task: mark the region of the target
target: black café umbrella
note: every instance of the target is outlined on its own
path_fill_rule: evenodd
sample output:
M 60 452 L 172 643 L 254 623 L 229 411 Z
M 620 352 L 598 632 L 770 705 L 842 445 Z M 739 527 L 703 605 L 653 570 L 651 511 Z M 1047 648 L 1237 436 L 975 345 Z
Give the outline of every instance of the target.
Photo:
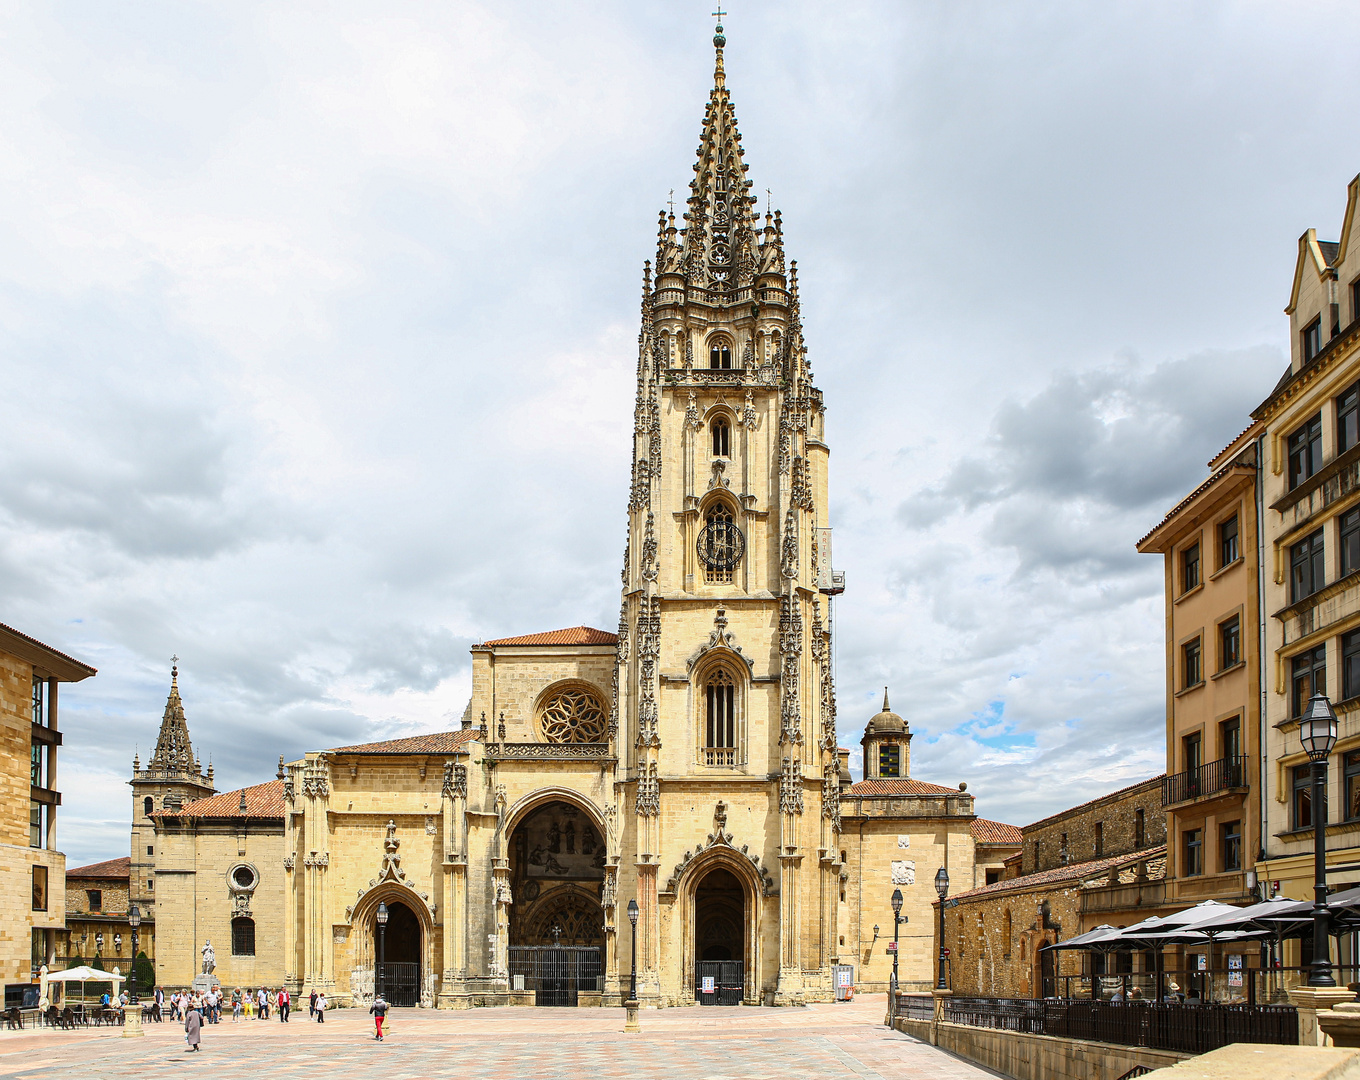
M 1050 950 L 1073 949 L 1100 953 L 1104 955 L 1131 947 L 1120 940 L 1124 931 L 1109 924 L 1103 924 L 1063 942 L 1053 943 L 1043 947 Z M 1097 978 L 1093 970 L 1091 981 L 1091 999 L 1096 1000 L 1099 995 Z

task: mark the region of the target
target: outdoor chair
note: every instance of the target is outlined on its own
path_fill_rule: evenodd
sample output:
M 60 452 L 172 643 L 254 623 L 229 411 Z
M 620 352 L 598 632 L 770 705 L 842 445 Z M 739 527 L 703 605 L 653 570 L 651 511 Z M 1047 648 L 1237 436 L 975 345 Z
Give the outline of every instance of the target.
M 4 1015 L 7 1029 L 12 1030 L 23 1029 L 23 1022 L 22 1013 L 18 1007 L 12 1007 L 5 1010 Z
M 68 1030 L 75 1030 L 77 1016 L 71 1007 L 68 1006 L 62 1010 L 60 1017 L 60 1025 Z

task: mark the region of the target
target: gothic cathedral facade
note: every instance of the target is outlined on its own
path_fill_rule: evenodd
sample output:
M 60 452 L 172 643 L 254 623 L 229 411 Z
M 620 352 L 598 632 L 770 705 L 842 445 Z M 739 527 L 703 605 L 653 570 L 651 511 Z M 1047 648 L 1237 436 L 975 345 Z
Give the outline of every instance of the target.
M 840 577 L 831 571 L 825 409 L 803 339 L 795 263 L 787 262 L 779 213 L 759 215 L 725 78 L 720 26 L 715 71 L 683 226 L 662 213 L 654 262 L 644 272 L 628 523 L 617 634 L 585 627 L 486 642 L 472 649 L 472 694 L 460 730 L 312 752 L 285 767 L 279 780 L 283 938 L 273 949 L 279 982 L 361 1005 L 380 987 L 394 1003 L 449 1007 L 502 1003 L 619 1004 L 633 976 L 643 1004 L 783 1004 L 832 999 L 834 965 L 852 964 L 861 985 L 885 986 L 891 957 L 878 937 L 894 887 L 904 888 L 916 944 L 903 944 L 903 985 L 929 984 L 930 880 L 914 876 L 920 859 L 972 885 L 979 863 L 972 795 L 909 778 L 906 723 L 886 710 L 875 718 L 872 779 L 851 786 L 847 751 L 837 748 L 830 605 Z M 192 803 L 157 829 L 202 821 Z M 263 808 L 275 789 L 246 789 Z M 238 804 L 216 795 L 225 814 Z

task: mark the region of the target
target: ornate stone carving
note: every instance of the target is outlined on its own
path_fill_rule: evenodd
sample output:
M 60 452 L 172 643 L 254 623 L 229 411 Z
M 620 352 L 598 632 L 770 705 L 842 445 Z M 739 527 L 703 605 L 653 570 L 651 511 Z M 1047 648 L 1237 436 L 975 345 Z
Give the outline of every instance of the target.
M 637 636 L 637 648 L 639 660 L 639 700 L 638 713 L 639 723 L 638 746 L 660 746 L 660 741 L 657 728 L 657 709 L 655 692 L 657 659 L 659 655 L 661 623 L 661 600 L 659 596 L 642 597 L 639 610 Z
M 697 431 L 702 427 L 702 423 L 700 419 L 697 404 L 697 397 L 694 390 L 690 390 L 688 396 L 688 402 L 685 417 L 685 425 Z
M 498 877 L 495 883 L 495 902 L 499 904 L 503 904 L 508 906 L 513 904 L 513 897 L 510 879 L 506 877 Z
M 786 512 L 781 549 L 781 575 L 786 579 L 796 579 L 799 571 L 799 545 L 797 512 L 791 505 Z
M 733 835 L 717 825 L 715 820 L 715 831 L 707 836 L 705 843 L 694 850 L 686 850 L 682 858 L 675 866 L 663 889 L 659 890 L 661 894 L 674 896 L 687 867 L 702 852 L 718 847 L 730 848 L 734 854 L 738 853 L 749 861 L 760 879 L 763 895 L 769 897 L 778 895 L 778 891 L 768 869 L 761 865 L 760 855 L 750 853 L 748 845 L 742 845 L 738 850 L 733 843 Z M 720 804 L 725 809 L 724 804 Z
M 712 473 L 708 485 L 710 491 L 716 488 L 730 488 L 730 482 L 725 476 L 725 472 L 728 462 L 724 459 L 719 458 L 712 461 L 711 468 Z
M 781 682 L 781 724 L 780 745 L 801 744 L 803 740 L 801 724 L 800 681 L 799 676 L 803 634 L 801 613 L 798 598 L 787 595 L 781 598 L 779 629 L 779 645 L 782 665 Z
M 659 782 L 656 762 L 651 762 L 639 769 L 636 803 L 636 812 L 641 818 L 659 815 Z
M 657 545 L 654 526 L 654 513 L 649 509 L 646 518 L 641 563 L 641 575 L 646 581 L 653 582 L 657 580 L 659 568 L 657 564 Z
M 691 673 L 706 654 L 715 649 L 726 649 L 736 654 L 746 665 L 749 672 L 754 675 L 754 662 L 743 654 L 741 646 L 736 643 L 735 633 L 727 630 L 728 621 L 725 608 L 720 605 L 715 615 L 714 627 L 707 642 L 700 646 L 687 660 L 687 671 Z
M 290 872 L 294 870 L 295 864 L 295 859 L 293 855 L 284 856 L 283 863 L 286 872 Z
M 381 867 L 377 881 L 391 880 L 405 881 L 405 873 L 400 869 L 401 857 L 399 853 L 400 840 L 396 838 L 396 828 L 394 820 L 390 819 L 386 827 L 386 837 L 384 841 L 384 853 Z
M 803 787 L 800 763 L 796 759 L 788 758 L 783 763 L 780 792 L 780 805 L 781 813 L 790 814 L 802 814 L 804 806 L 803 801 Z
M 746 390 L 743 412 L 740 422 L 742 426 L 753 432 L 758 427 L 759 417 L 754 405 L 752 389 Z
M 496 744 L 488 748 L 485 754 L 486 761 L 510 760 L 541 761 L 579 760 L 588 761 L 606 761 L 613 760 L 610 750 L 610 744 L 606 742 L 591 743 L 512 743 Z
M 539 718 L 544 738 L 550 743 L 565 744 L 601 743 L 606 740 L 608 722 L 604 707 L 595 694 L 583 686 L 569 685 L 555 692 L 545 705 Z

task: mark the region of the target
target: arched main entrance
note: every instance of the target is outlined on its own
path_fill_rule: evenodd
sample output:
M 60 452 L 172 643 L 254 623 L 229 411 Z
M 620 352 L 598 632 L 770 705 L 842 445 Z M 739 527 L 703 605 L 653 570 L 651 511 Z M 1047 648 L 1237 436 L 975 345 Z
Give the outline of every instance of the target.
M 577 1006 L 579 992 L 603 990 L 604 911 L 601 904 L 607 843 L 600 823 L 575 803 L 555 799 L 533 809 L 518 824 L 511 835 L 510 852 L 513 904 L 510 913 L 509 969 L 513 988 L 535 992 L 538 1005 Z
M 379 928 L 374 914 L 374 940 L 381 943 L 381 960 L 375 973 L 375 988 L 380 988 L 391 1005 L 413 1007 L 420 1004 L 422 940 L 420 923 L 415 913 L 403 902 L 394 900 L 386 905 L 388 919 L 385 928 Z
M 728 869 L 718 866 L 710 870 L 699 880 L 694 896 L 695 992 L 701 1004 L 739 1005 L 744 997 L 746 922 L 746 893 L 737 877 Z

